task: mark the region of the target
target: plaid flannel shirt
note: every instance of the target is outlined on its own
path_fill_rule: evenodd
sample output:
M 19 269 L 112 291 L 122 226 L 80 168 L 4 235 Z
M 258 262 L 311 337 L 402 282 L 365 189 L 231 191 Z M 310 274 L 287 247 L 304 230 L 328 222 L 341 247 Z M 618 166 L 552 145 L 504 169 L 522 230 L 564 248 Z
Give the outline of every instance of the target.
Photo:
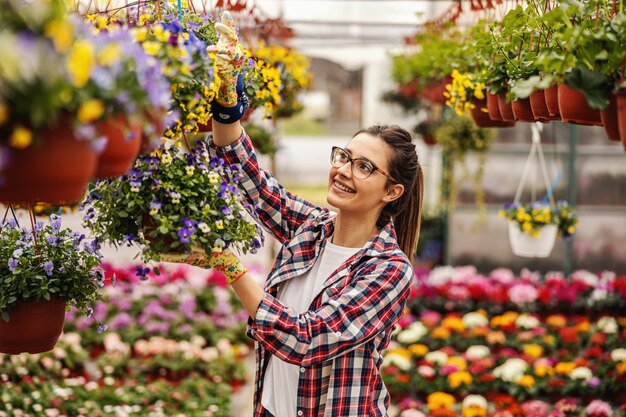
M 283 244 L 265 284 L 265 294 L 254 317 L 248 320 L 247 335 L 258 342 L 255 347 L 256 365 L 254 404 L 254 417 L 264 417 L 264 409 L 261 404 L 264 374 L 270 355 L 300 367 L 297 404 L 297 417 L 386 417 L 390 398 L 379 371 L 383 360 L 381 351 L 388 345 L 393 328 L 403 313 L 413 275 L 412 265 L 398 246 L 392 222 L 353 256 L 344 262 L 327 280 L 307 312 L 300 314 L 282 304 L 276 297 L 280 284 L 302 274 L 312 267 L 325 241 L 333 232 L 335 215 L 327 210 L 316 206 L 286 191 L 271 174 L 259 167 L 250 139 L 244 132 L 236 142 L 223 148 L 211 147 L 212 156 L 222 157 L 229 164 L 236 165 L 242 174 L 241 188 L 251 205 L 256 207 L 256 213 L 252 213 L 267 231 L 272 234 Z

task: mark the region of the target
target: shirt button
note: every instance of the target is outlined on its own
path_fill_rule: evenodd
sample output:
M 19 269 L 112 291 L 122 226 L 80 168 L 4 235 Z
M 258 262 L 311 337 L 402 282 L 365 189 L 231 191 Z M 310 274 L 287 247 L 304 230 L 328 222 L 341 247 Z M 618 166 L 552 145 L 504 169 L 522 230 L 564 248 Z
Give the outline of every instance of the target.
M 303 414 L 302 410 L 298 410 L 297 414 L 298 416 L 302 416 Z
M 335 332 L 335 335 L 338 337 L 342 336 L 341 335 L 341 333 L 342 332 L 339 331 Z
M 300 372 L 303 373 L 305 372 L 305 368 L 304 367 L 300 367 Z

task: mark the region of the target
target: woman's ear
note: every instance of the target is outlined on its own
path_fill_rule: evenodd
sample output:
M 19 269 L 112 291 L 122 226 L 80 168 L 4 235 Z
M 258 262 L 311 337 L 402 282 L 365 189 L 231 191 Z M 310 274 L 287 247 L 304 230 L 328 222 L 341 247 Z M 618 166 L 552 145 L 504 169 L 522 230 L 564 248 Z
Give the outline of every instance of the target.
M 393 184 L 388 187 L 386 195 L 382 198 L 385 203 L 393 202 L 392 201 L 396 200 L 401 197 L 404 192 L 404 186 L 400 184 Z

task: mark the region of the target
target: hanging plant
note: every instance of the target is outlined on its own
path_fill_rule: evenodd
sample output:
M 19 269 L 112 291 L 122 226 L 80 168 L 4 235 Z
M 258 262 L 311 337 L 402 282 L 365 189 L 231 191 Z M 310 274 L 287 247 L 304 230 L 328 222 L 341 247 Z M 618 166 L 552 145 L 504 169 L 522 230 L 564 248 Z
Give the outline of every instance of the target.
M 486 214 L 484 191 L 482 185 L 486 155 L 494 138 L 494 133 L 491 129 L 478 128 L 468 116 L 459 116 L 455 115 L 446 120 L 436 132 L 435 136 L 447 161 L 444 165 L 444 181 L 448 186 L 448 197 L 441 202 L 451 212 L 456 202 L 459 187 L 465 178 L 469 178 L 472 184 L 476 204 L 482 220 Z M 478 160 L 478 169 L 471 174 L 466 164 L 467 155 L 475 155 Z M 454 175 L 457 168 L 462 170 L 463 176 L 458 178 Z

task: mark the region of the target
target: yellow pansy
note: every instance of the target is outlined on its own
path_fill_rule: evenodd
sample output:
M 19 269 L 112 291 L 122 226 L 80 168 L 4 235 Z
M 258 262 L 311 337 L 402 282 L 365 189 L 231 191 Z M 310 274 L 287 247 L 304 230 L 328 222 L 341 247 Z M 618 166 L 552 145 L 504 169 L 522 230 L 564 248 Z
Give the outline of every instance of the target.
M 81 123 L 88 123 L 98 119 L 103 115 L 105 109 L 103 102 L 97 99 L 90 99 L 85 102 L 81 103 L 81 104 L 78 110 L 77 117 Z
M 119 45 L 114 43 L 111 43 L 104 48 L 100 53 L 98 57 L 98 63 L 104 66 L 109 66 L 113 64 L 119 60 L 121 55 L 121 49 Z
M 67 51 L 74 41 L 73 28 L 69 22 L 65 20 L 56 20 L 56 19 L 47 23 L 44 32 L 46 36 L 52 39 L 55 47 L 59 52 L 63 52 Z
M 153 56 L 157 55 L 160 49 L 161 45 L 159 42 L 151 41 L 144 41 L 142 45 L 145 51 L 149 54 Z
M 94 48 L 90 42 L 85 40 L 80 40 L 75 42 L 68 57 L 67 66 L 71 76 L 73 85 L 76 87 L 84 87 L 89 79 L 93 67 L 95 63 Z
M 28 129 L 21 126 L 16 126 L 13 131 L 11 135 L 9 141 L 11 147 L 18 149 L 24 149 L 31 145 L 32 141 L 32 132 Z

